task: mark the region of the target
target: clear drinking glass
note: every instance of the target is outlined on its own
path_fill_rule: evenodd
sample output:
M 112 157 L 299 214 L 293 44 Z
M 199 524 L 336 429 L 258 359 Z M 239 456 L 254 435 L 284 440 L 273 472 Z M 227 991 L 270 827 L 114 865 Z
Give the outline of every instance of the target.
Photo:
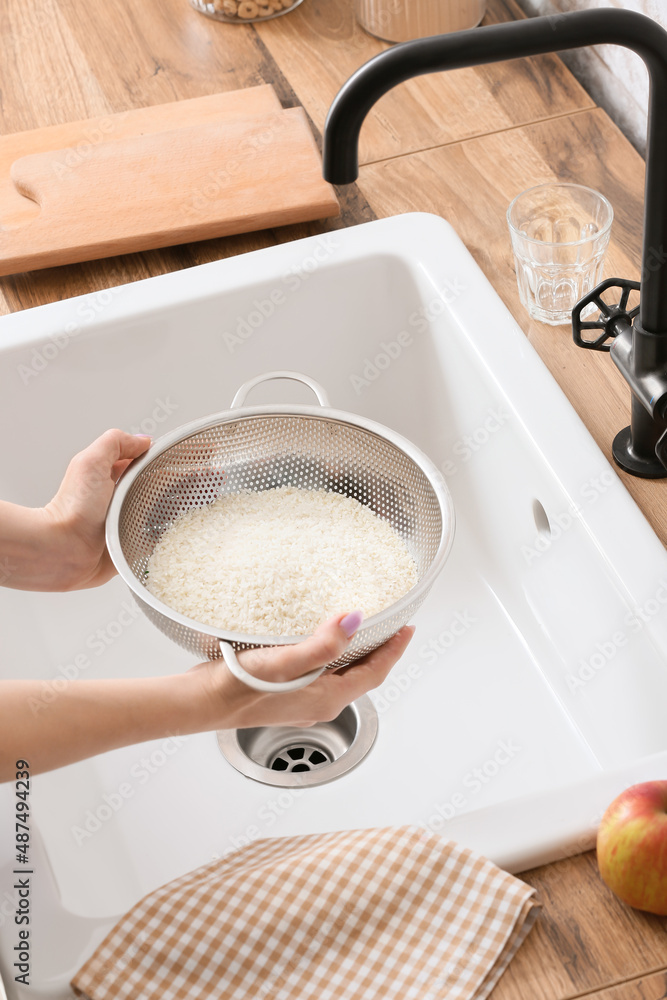
M 510 204 L 507 215 L 515 261 L 518 287 L 521 301 L 533 318 L 553 326 L 571 322 L 571 312 L 576 303 L 601 280 L 613 217 L 612 205 L 604 196 L 588 187 L 567 183 L 547 183 L 532 188 L 518 195 Z M 586 314 L 596 312 L 595 306 L 590 306 Z

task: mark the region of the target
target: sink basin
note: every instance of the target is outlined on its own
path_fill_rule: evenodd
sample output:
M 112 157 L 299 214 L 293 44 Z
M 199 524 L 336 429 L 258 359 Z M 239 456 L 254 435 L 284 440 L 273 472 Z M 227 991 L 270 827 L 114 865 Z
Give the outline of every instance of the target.
M 214 733 L 131 746 L 34 778 L 32 791 L 35 880 L 33 997 L 65 998 L 67 979 L 121 912 L 158 885 L 260 837 L 409 823 L 420 824 L 485 854 L 515 872 L 591 847 L 602 810 L 624 786 L 667 774 L 667 554 L 627 491 L 452 228 L 436 216 L 411 213 L 7 316 L 0 321 L 0 375 L 4 424 L 17 430 L 4 441 L 0 496 L 38 506 L 53 493 L 70 456 L 111 425 L 158 435 L 207 413 L 227 408 L 240 384 L 265 370 L 290 369 L 306 372 L 326 387 L 333 406 L 378 420 L 414 441 L 443 471 L 454 499 L 458 528 L 449 561 L 415 619 L 417 633 L 405 656 L 373 698 L 380 721 L 373 749 L 352 772 L 319 787 L 280 789 L 249 780 L 223 759 Z M 3 675 L 41 678 L 155 675 L 186 670 L 194 661 L 143 618 L 119 580 L 102 588 L 65 595 L 2 591 Z M 1 787 L 0 866 L 7 865 L 0 894 L 11 890 L 11 787 Z M 250 402 L 310 402 L 308 389 L 275 381 L 256 389 Z M 0 928 L 0 968 L 11 1000 L 25 995 L 11 973 L 12 926 Z

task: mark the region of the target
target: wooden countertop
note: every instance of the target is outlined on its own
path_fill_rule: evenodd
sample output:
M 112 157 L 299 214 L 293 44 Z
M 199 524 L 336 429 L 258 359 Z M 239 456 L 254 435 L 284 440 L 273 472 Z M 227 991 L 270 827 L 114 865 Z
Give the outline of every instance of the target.
M 588 184 L 607 194 L 617 212 L 605 274 L 639 278 L 644 162 L 555 55 L 421 77 L 393 90 L 378 103 L 363 127 L 360 182 L 339 192 L 344 214 L 335 223 L 316 223 L 0 278 L 0 314 L 241 253 L 345 225 L 413 210 L 431 211 L 450 220 L 508 306 L 608 458 L 613 434 L 629 422 L 629 390 L 607 356 L 575 349 L 569 331 L 529 321 L 519 302 L 505 222 L 506 205 L 515 194 L 535 183 L 556 178 Z M 81 0 L 51 0 L 38 4 L 0 0 L 4 47 L 0 81 L 2 131 L 7 133 L 264 83 L 273 83 L 285 106 L 303 104 L 319 139 L 331 99 L 353 70 L 387 46 L 365 34 L 355 23 L 352 0 L 308 0 L 290 14 L 256 27 L 218 24 L 194 12 L 185 0 L 114 0 L 105 4 Z M 544 914 L 493 993 L 495 1000 L 560 1000 L 593 994 L 605 1000 L 655 1000 L 667 997 L 667 920 L 632 911 L 615 900 L 598 878 L 594 854 L 586 853 L 523 875 L 538 890 Z M 667 483 L 640 480 L 618 473 L 664 543 L 667 539 Z M 486 24 L 523 16 L 513 0 L 490 0 Z

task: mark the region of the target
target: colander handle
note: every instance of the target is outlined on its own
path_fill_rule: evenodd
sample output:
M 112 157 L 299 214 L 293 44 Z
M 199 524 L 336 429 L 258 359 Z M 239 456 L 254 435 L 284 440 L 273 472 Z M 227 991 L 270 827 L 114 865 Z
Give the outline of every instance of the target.
M 326 667 L 320 667 L 291 681 L 279 682 L 268 681 L 257 678 L 245 671 L 238 661 L 233 646 L 219 639 L 219 646 L 226 664 L 233 675 L 248 686 L 258 691 L 272 693 L 288 692 L 300 689 L 315 681 L 326 669 Z
M 257 376 L 244 383 L 235 394 L 230 409 L 241 407 L 251 389 L 263 382 L 276 379 L 287 379 L 303 383 L 309 387 L 315 394 L 321 406 L 326 407 L 330 405 L 326 392 L 322 386 L 308 375 L 288 370 L 280 370 Z

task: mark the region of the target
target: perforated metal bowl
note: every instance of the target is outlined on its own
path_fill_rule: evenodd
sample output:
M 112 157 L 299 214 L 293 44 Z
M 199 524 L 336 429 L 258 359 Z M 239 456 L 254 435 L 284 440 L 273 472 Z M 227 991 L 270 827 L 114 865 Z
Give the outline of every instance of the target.
M 335 668 L 355 661 L 389 639 L 412 617 L 426 597 L 449 552 L 454 535 L 454 510 L 448 489 L 436 466 L 409 441 L 379 423 L 330 407 L 322 386 L 301 373 L 281 371 L 259 376 L 241 386 L 229 410 L 194 421 L 155 441 L 146 455 L 134 461 L 119 480 L 106 519 L 106 541 L 111 558 L 145 614 L 168 637 L 205 660 L 220 657 L 219 640 L 229 643 L 235 650 L 300 642 L 305 636 L 249 635 L 212 627 L 183 616 L 153 596 L 144 584 L 146 566 L 157 542 L 176 517 L 192 508 L 207 505 L 222 494 L 287 486 L 334 491 L 357 499 L 389 522 L 403 538 L 418 567 L 418 582 L 404 597 L 380 613 L 365 620 L 344 655 L 328 666 Z M 264 380 L 287 377 L 305 383 L 315 392 L 320 406 L 288 404 L 241 407 L 250 389 Z

